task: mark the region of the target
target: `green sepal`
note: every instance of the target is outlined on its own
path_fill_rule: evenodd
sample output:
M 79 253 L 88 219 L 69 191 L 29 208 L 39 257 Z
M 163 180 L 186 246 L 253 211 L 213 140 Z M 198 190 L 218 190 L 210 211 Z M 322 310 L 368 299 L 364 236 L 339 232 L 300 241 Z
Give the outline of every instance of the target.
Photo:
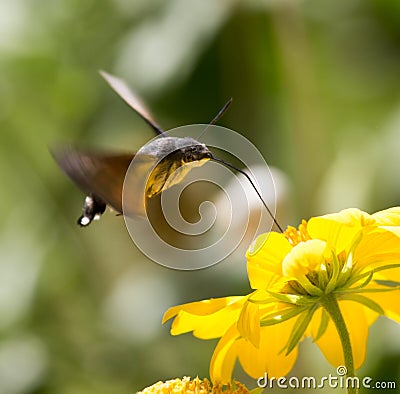
M 388 280 L 379 280 L 378 279 L 374 280 L 378 285 L 387 286 L 385 287 L 390 287 L 391 289 L 392 290 L 399 287 L 400 289 L 400 282 Z
M 328 326 L 330 317 L 326 310 L 323 307 L 322 310 L 321 321 L 317 333 L 313 340 L 315 342 L 321 338 L 324 333 L 325 333 Z
M 319 288 L 323 289 L 326 288 L 327 284 L 329 283 L 329 279 L 326 265 L 323 263 L 318 271 L 318 278 Z
M 325 293 L 329 293 L 336 287 L 338 278 L 340 271 L 340 264 L 336 255 L 332 250 L 332 274 L 330 279 L 325 289 Z
M 315 296 L 319 297 L 319 296 L 323 295 L 323 291 L 318 287 L 311 283 L 309 279 L 308 279 L 306 275 L 304 275 L 298 278 L 297 279 L 297 280 L 307 293 L 311 295 L 311 296 Z
M 367 297 L 363 296 L 359 294 L 346 294 L 340 297 L 341 300 L 349 300 L 354 301 L 360 303 L 365 306 L 377 313 L 381 315 L 384 315 L 385 313 L 381 306 L 374 301 Z
M 294 307 L 286 309 L 287 312 L 282 311 L 278 312 L 271 313 L 263 317 L 260 321 L 260 323 L 261 327 L 273 325 L 278 324 L 291 319 L 304 312 L 310 308 L 306 307 L 302 306 L 304 307 Z
M 375 268 L 371 271 L 365 272 L 364 273 L 351 279 L 347 282 L 347 286 L 349 287 L 353 284 L 365 277 L 371 275 L 371 272 L 374 274 L 375 273 L 386 270 L 400 268 L 400 264 L 389 264 L 387 265 L 386 265 Z M 376 263 L 378 262 L 373 262 Z
M 392 291 L 397 289 L 398 288 L 388 287 L 390 288 L 385 288 L 381 289 L 373 288 L 362 289 L 354 288 L 336 291 L 335 293 L 340 295 L 351 294 L 371 293 L 382 293 Z
M 350 252 L 347 259 L 340 272 L 336 285 L 337 288 L 343 286 L 350 279 L 353 272 L 352 270 L 353 268 L 353 252 Z
M 294 326 L 286 346 L 286 355 L 290 354 L 293 349 L 295 349 L 298 344 L 303 337 L 306 330 L 315 312 L 318 308 L 318 305 L 314 305 L 312 308 L 308 308 L 308 311 L 298 318 Z
M 276 299 L 282 302 L 287 303 L 294 305 L 308 305 L 314 303 L 315 303 L 315 299 L 307 296 L 292 294 L 285 294 L 268 291 L 268 293 Z
M 374 271 L 370 271 L 370 272 L 366 278 L 361 284 L 354 287 L 352 288 L 355 289 L 359 289 L 363 288 L 367 285 L 369 284 L 373 277 L 374 273 Z M 354 283 L 358 282 L 357 275 L 352 282 L 353 283 Z
M 249 304 L 250 303 L 261 305 L 266 305 L 271 303 L 275 303 L 276 301 L 276 299 L 271 297 L 272 298 L 268 298 L 261 300 L 256 300 L 249 297 L 248 300 Z
M 400 264 L 390 264 L 382 266 L 381 266 L 374 269 L 375 272 L 377 272 L 390 269 L 400 268 Z

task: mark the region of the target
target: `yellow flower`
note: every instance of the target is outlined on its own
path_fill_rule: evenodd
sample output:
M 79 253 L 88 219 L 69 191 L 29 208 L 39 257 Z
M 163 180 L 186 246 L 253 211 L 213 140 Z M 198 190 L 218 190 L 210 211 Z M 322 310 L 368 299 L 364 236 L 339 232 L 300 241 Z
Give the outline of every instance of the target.
M 245 296 L 230 297 L 200 301 L 171 308 L 165 313 L 163 322 L 175 317 L 171 330 L 172 335 L 193 331 L 193 335 L 202 339 L 221 338 L 214 352 L 210 365 L 210 377 L 214 383 L 230 383 L 234 364 L 238 359 L 246 373 L 255 378 L 261 377 L 266 372 L 271 376 L 284 376 L 290 371 L 297 357 L 298 344 L 306 336 L 312 336 L 329 362 L 335 366 L 346 364 L 350 369 L 359 368 L 364 361 L 369 326 L 382 314 L 400 323 L 400 206 L 370 215 L 357 209 L 349 209 L 336 213 L 310 219 L 308 223 L 304 221 L 298 228 L 290 227 L 282 234 L 274 232 L 260 235 L 253 243 L 246 254 L 249 281 L 253 292 Z
M 158 382 L 151 386 L 146 388 L 142 391 L 141 391 L 136 394 L 167 394 L 171 393 L 178 394 L 249 394 L 249 390 L 242 384 L 238 382 L 234 382 L 234 384 L 223 387 L 219 385 L 213 387 L 207 379 L 200 380 L 198 377 L 192 380 L 188 377 L 184 377 L 183 379 L 178 378 L 164 382 Z

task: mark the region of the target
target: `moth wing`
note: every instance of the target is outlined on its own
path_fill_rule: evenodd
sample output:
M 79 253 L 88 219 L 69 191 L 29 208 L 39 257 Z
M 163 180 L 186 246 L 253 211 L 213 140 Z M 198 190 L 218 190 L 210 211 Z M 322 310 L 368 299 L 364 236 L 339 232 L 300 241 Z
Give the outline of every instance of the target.
M 130 88 L 125 81 L 104 71 L 100 71 L 100 74 L 114 91 L 123 99 L 128 106 L 129 106 L 145 120 L 153 129 L 158 135 L 162 135 L 164 132 L 156 122 L 150 112 L 145 105 Z
M 141 154 L 136 156 L 132 153 L 110 154 L 83 151 L 72 148 L 64 148 L 60 149 L 54 149 L 52 153 L 56 161 L 61 168 L 78 187 L 88 194 L 92 193 L 98 196 L 116 211 L 123 214 L 123 205 L 125 209 L 124 213 L 134 215 L 143 214 L 145 197 L 144 188 L 148 173 L 156 161 L 154 156 Z M 129 192 L 127 200 L 123 203 L 123 190 L 126 175 L 127 183 Z M 135 157 L 134 168 L 128 172 L 129 167 Z

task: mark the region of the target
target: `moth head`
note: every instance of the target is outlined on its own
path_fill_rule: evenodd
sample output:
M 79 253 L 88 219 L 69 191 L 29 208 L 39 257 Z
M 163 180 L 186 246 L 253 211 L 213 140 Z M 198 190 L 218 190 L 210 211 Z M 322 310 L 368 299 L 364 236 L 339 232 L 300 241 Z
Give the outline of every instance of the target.
M 213 157 L 211 152 L 207 147 L 205 144 L 198 143 L 193 145 L 187 146 L 181 148 L 182 156 L 183 161 L 186 163 L 194 161 L 200 161 L 206 159 L 210 159 Z

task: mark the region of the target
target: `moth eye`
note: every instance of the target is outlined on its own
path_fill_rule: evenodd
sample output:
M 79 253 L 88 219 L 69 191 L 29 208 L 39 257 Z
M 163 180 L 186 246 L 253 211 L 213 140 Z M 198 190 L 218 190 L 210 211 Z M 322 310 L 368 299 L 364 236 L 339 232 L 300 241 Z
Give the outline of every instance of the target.
M 191 148 L 186 150 L 185 151 L 185 157 L 187 160 L 191 159 L 191 158 L 193 154 L 193 152 Z

